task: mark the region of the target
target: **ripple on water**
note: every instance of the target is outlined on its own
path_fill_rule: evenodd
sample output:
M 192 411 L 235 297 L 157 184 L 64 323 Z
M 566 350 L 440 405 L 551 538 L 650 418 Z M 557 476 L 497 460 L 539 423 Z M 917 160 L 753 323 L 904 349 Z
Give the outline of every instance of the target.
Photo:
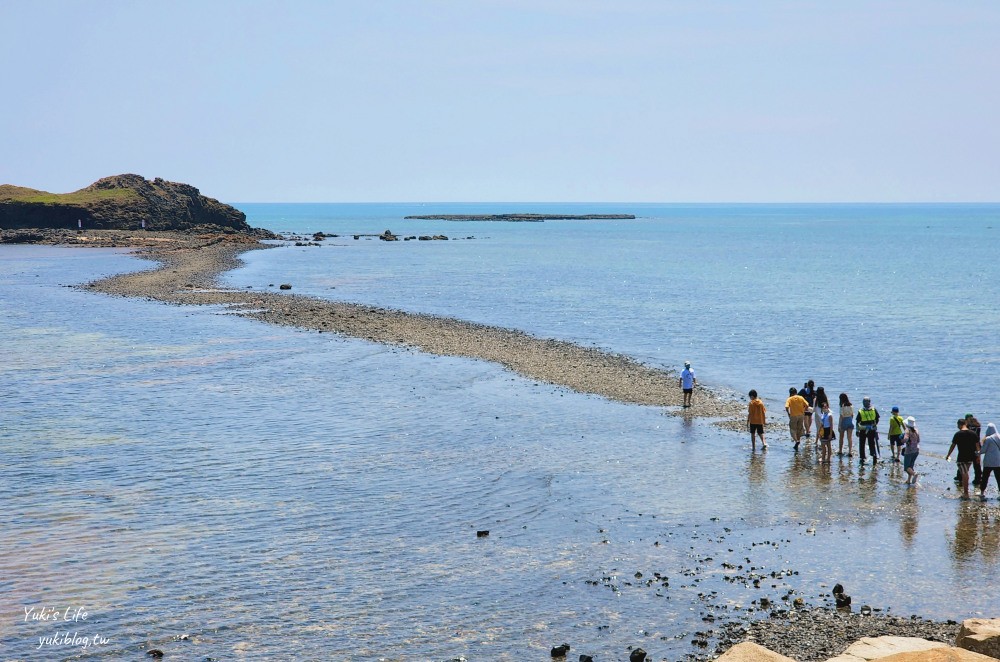
M 0 333 L 14 339 L 11 363 L 31 367 L 33 355 L 48 351 L 43 370 L 4 371 L 13 403 L 0 422 L 6 461 L 0 469 L 1 591 L 7 614 L 34 605 L 89 607 L 92 625 L 113 639 L 98 655 L 128 658 L 147 644 L 180 656 L 343 657 L 524 659 L 565 640 L 594 656 L 613 657 L 637 643 L 670 660 L 692 651 L 689 633 L 705 627 L 706 593 L 727 607 L 793 589 L 817 602 L 829 582 L 842 581 L 861 602 L 942 617 L 988 609 L 976 573 L 997 568 L 997 507 L 955 502 L 931 460 L 920 459 L 930 474 L 919 491 L 903 487 L 898 466 L 862 469 L 844 459 L 820 468 L 811 448 L 795 453 L 779 438 L 766 454 L 751 455 L 743 436 L 666 417 L 658 410 L 612 403 L 515 378 L 494 366 L 265 326 L 211 312 L 108 299 L 64 289 L 32 290 L 34 318 L 0 317 Z M 50 624 L 0 619 L 0 644 L 23 659 L 50 659 L 31 642 L 54 631 Z M 748 565 L 799 572 L 755 589 L 728 582 L 723 562 Z M 670 588 L 648 586 L 633 576 L 669 575 Z M 77 304 L 85 298 L 100 301 L 101 315 Z M 19 335 L 21 325 L 62 331 Z

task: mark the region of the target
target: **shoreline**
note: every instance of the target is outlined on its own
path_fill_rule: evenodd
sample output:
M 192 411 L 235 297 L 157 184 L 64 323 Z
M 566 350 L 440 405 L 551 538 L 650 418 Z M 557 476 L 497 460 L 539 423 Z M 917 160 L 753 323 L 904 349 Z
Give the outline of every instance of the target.
M 251 238 L 229 235 L 190 237 L 158 237 L 155 244 L 142 235 L 138 246 L 119 236 L 117 248 L 135 248 L 134 255 L 160 263 L 155 269 L 108 277 L 81 286 L 85 289 L 115 296 L 141 298 L 182 305 L 225 305 L 229 313 L 268 323 L 342 335 L 389 345 L 407 347 L 437 355 L 470 358 L 496 363 L 524 377 L 629 404 L 665 407 L 671 415 L 721 419 L 723 427 L 741 429 L 746 406 L 699 386 L 693 406 L 683 410 L 677 372 L 650 367 L 627 356 L 564 341 L 535 337 L 525 332 L 449 318 L 268 291 L 227 289 L 218 284 L 219 275 L 240 266 L 242 252 L 272 248 Z M 108 245 L 97 241 L 76 245 Z

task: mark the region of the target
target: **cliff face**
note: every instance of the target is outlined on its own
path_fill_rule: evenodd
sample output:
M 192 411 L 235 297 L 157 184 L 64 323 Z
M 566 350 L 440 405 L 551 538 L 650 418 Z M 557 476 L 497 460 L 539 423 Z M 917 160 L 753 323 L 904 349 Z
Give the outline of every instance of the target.
M 9 185 L 0 185 L 0 229 L 31 228 L 77 228 L 79 221 L 84 229 L 139 229 L 144 221 L 147 229 L 181 231 L 200 230 L 208 226 L 246 233 L 253 231 L 242 212 L 217 200 L 201 195 L 198 189 L 186 184 L 171 182 L 158 178 L 151 181 L 133 173 L 104 178 L 74 193 L 57 194 Z

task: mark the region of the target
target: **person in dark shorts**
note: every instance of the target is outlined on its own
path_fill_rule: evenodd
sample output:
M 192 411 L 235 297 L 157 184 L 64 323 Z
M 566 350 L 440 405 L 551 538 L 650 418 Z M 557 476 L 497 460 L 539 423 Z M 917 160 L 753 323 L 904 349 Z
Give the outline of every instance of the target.
M 829 405 L 829 399 L 823 386 L 820 386 L 815 389 L 813 412 L 814 421 L 817 433 L 816 438 L 816 447 L 820 446 L 822 428 L 823 404 Z
M 821 452 L 820 463 L 830 464 L 832 455 L 832 442 L 835 436 L 834 417 L 830 410 L 829 402 L 827 401 L 822 403 L 821 410 L 820 424 L 817 430 L 817 436 L 820 442 L 820 448 Z
M 976 434 L 977 440 L 982 440 L 981 425 L 974 415 L 970 413 L 965 415 L 968 428 L 971 432 Z M 982 468 L 981 460 L 978 454 L 973 461 L 974 483 L 977 486 L 981 480 Z
M 1000 435 L 995 424 L 989 423 L 986 429 L 986 434 L 981 443 L 981 462 L 983 475 L 979 485 L 981 499 L 985 500 L 990 474 L 994 475 L 999 490 L 1000 488 Z
M 958 453 L 956 460 L 959 470 L 963 494 L 962 498 L 968 500 L 970 496 L 969 491 L 969 479 L 973 461 L 979 451 L 979 440 L 976 434 L 968 429 L 967 420 L 964 418 L 957 420 L 958 430 L 954 436 L 950 447 L 944 460 L 950 461 L 951 454 L 957 447 Z
M 903 443 L 902 439 L 905 432 L 905 424 L 904 419 L 899 415 L 899 406 L 893 406 L 889 424 L 888 436 L 892 457 L 894 462 L 899 462 Z
M 681 373 L 679 381 L 679 385 L 682 389 L 683 393 L 683 408 L 691 408 L 692 402 L 693 391 L 696 384 L 696 377 L 695 372 L 691 369 L 691 365 L 690 361 L 685 361 L 684 365 L 684 369 Z
M 804 435 L 807 439 L 811 437 L 811 429 L 813 421 L 813 416 L 815 404 L 816 393 L 813 380 L 809 380 L 804 384 L 803 388 L 798 391 L 798 395 L 804 398 L 808 404 L 807 409 L 804 413 L 803 426 L 804 424 Z
M 762 449 L 767 449 L 767 444 L 764 435 L 764 430 L 766 423 L 766 408 L 763 402 L 758 397 L 757 391 L 753 389 L 749 391 L 750 401 L 748 407 L 748 414 L 747 423 L 751 436 L 752 450 L 756 451 L 756 436 L 759 436 L 762 443 Z
M 867 440 L 873 466 L 877 464 L 878 454 L 878 434 L 877 427 L 880 419 L 879 412 L 871 406 L 871 399 L 866 396 L 863 400 L 863 405 L 856 415 L 856 424 L 858 432 L 860 466 L 865 464 L 865 445 Z

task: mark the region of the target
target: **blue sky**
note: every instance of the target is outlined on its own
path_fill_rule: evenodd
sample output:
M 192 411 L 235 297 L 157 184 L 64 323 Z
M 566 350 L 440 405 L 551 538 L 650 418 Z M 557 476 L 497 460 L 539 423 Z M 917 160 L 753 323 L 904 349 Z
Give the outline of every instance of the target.
M 127 172 L 191 183 L 208 195 L 228 201 L 644 201 L 667 202 L 856 201 L 1000 201 L 1000 1 L 671 2 L 667 0 L 431 0 L 142 2 L 0 0 L 0 58 L 5 78 L 0 103 L 0 181 L 60 192 L 78 189 L 105 175 Z

